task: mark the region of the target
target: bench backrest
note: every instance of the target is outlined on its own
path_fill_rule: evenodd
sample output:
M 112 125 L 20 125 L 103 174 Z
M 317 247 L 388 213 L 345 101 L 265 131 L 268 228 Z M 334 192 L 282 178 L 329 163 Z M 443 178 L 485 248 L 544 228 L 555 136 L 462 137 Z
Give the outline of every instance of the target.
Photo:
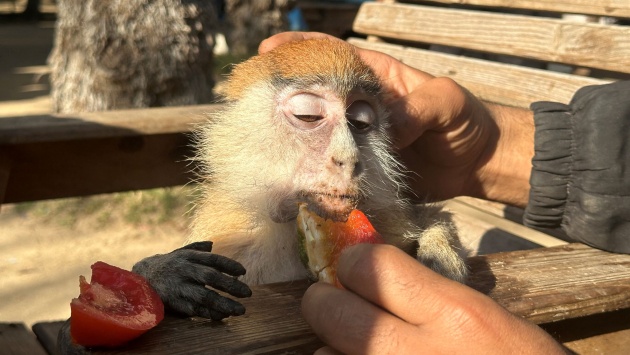
M 434 75 L 450 77 L 485 100 L 520 107 L 528 107 L 531 102 L 542 100 L 568 102 L 576 90 L 582 86 L 600 84 L 614 80 L 630 78 L 630 0 L 597 1 L 571 0 L 556 2 L 545 0 L 436 0 L 410 3 L 388 1 L 363 3 L 353 24 L 354 31 L 368 36 L 367 40 L 349 39 L 353 44 L 387 53 L 412 66 Z

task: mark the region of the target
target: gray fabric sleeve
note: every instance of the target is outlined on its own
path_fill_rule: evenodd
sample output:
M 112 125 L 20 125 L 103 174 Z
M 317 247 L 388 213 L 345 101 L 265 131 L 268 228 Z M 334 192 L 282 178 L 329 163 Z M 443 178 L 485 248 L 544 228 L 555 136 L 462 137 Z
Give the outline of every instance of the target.
M 524 225 L 543 228 L 562 228 L 571 239 L 602 249 L 615 252 L 630 253 L 630 81 L 621 81 L 611 84 L 585 87 L 577 91 L 569 105 L 550 102 L 537 102 L 532 104 L 535 123 L 535 152 L 530 182 L 531 187 L 529 201 L 524 217 Z

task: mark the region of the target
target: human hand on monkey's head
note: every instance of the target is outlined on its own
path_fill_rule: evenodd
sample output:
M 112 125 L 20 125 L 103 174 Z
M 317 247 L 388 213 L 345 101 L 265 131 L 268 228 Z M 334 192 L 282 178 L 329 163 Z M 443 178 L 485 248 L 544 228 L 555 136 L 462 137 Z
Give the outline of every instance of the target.
M 380 79 L 392 122 L 391 132 L 394 143 L 408 169 L 416 173 L 417 178 L 409 182 L 418 196 L 439 200 L 464 195 L 488 198 L 523 206 L 527 201 L 529 173 L 528 164 L 533 153 L 533 128 L 531 115 L 529 111 L 484 104 L 467 90 L 449 78 L 434 76 L 409 66 L 386 54 L 371 50 L 356 48 L 359 54 Z M 259 53 L 265 53 L 287 42 L 318 38 L 340 41 L 342 40 L 323 33 L 313 32 L 284 32 L 264 40 L 259 47 Z M 522 124 L 515 130 L 507 126 L 514 124 L 513 116 L 518 116 L 518 123 L 524 123 L 525 132 L 520 132 Z M 504 159 L 501 148 L 507 146 L 509 159 Z M 524 176 L 514 177 L 513 171 L 523 171 Z M 509 170 L 508 179 L 502 179 L 503 170 Z M 504 187 L 504 180 L 509 180 L 509 188 Z
M 235 278 L 245 274 L 245 268 L 239 263 L 223 256 L 211 253 L 212 241 L 203 241 L 189 244 L 170 253 L 155 255 L 144 259 L 134 265 L 132 271 L 143 276 L 147 280 L 160 296 L 163 302 L 169 309 L 188 316 L 198 316 L 215 320 L 220 320 L 229 316 L 237 316 L 245 313 L 245 308 L 238 302 L 220 295 L 216 292 L 206 287 L 206 285 L 240 298 L 251 296 L 251 290 L 247 285 Z

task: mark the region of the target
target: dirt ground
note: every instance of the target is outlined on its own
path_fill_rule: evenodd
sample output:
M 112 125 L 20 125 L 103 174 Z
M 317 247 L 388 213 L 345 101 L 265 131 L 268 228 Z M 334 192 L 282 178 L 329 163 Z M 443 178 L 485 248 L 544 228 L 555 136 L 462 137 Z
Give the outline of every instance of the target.
M 99 260 L 127 269 L 143 257 L 172 250 L 182 244 L 186 231 L 187 219 L 185 207 L 174 208 L 153 219 L 133 217 L 133 206 L 144 204 L 153 205 L 162 195 L 153 191 L 87 199 L 42 202 L 34 205 L 3 205 L 0 213 L 0 322 L 23 322 L 30 326 L 39 321 L 66 319 L 69 315 L 69 302 L 79 294 L 78 281 L 79 275 L 90 276 L 90 265 Z M 54 26 L 53 22 L 32 22 L 4 21 L 0 20 L 0 118 L 50 112 L 46 59 L 52 46 Z M 85 208 L 90 210 L 89 216 L 81 216 Z M 186 192 L 175 190 L 173 194 L 183 196 Z M 149 216 L 157 212 L 148 210 Z

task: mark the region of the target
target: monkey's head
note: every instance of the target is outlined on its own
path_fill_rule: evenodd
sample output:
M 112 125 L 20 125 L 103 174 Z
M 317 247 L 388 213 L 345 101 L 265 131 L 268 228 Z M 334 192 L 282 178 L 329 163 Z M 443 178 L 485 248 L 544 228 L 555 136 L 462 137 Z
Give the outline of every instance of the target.
M 325 218 L 344 221 L 356 205 L 379 199 L 381 194 L 398 194 L 397 164 L 391 157 L 387 135 L 387 115 L 381 100 L 381 88 L 378 79 L 373 72 L 361 59 L 353 46 L 341 41 L 321 39 L 292 42 L 278 47 L 272 51 L 255 57 L 235 67 L 228 81 L 227 93 L 228 109 L 217 117 L 209 126 L 203 139 L 201 154 L 212 177 L 212 183 L 224 193 L 234 193 L 238 202 L 256 209 L 262 209 L 277 222 L 285 222 L 296 217 L 299 203 L 307 203 L 310 209 Z

